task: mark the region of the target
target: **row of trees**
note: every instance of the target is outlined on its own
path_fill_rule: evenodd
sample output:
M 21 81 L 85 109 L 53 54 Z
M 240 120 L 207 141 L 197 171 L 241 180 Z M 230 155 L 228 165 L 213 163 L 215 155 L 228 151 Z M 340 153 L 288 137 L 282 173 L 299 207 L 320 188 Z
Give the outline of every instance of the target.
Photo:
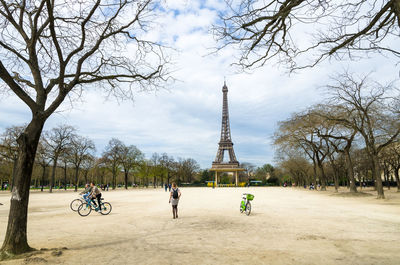
M 333 180 L 337 191 L 340 181 L 347 182 L 351 192 L 357 192 L 356 181 L 363 182 L 370 180 L 374 182 L 379 198 L 384 198 L 382 176 L 389 180 L 391 174 L 395 176 L 399 190 L 400 188 L 399 172 L 400 164 L 400 146 L 399 142 L 400 124 L 400 112 L 399 95 L 393 84 L 383 85 L 372 80 L 367 76 L 358 76 L 348 73 L 344 73 L 332 79 L 331 84 L 327 85 L 325 91 L 327 96 L 324 102 L 313 106 L 302 112 L 295 113 L 287 120 L 280 122 L 279 127 L 275 134 L 274 142 L 278 149 L 278 159 L 282 168 L 300 185 L 313 182 L 321 184 L 321 190 L 325 190 L 328 180 Z
M 197 180 L 199 168 L 198 162 L 191 158 L 186 159 L 178 158 L 177 160 L 165 153 L 160 155 L 156 152 L 148 159 L 135 145 L 126 145 L 121 141 L 114 138 L 110 140 L 100 157 L 95 156 L 96 148 L 94 142 L 88 138 L 77 134 L 76 128 L 66 125 L 60 125 L 42 134 L 39 143 L 34 164 L 31 185 L 36 187 L 41 186 L 42 192 L 44 186 L 48 186 L 51 193 L 54 187 L 67 189 L 69 185 L 75 186 L 75 192 L 80 185 L 91 180 L 103 184 L 110 183 L 114 190 L 122 182 L 127 189 L 129 185 L 141 185 L 148 186 L 151 182 L 155 187 L 164 183 L 170 183 L 171 179 L 179 183 L 186 182 L 191 183 Z M 14 182 L 13 178 L 18 157 L 17 139 L 24 129 L 23 125 L 6 128 L 0 139 L 0 182 L 5 181 L 11 185 L 11 191 Z

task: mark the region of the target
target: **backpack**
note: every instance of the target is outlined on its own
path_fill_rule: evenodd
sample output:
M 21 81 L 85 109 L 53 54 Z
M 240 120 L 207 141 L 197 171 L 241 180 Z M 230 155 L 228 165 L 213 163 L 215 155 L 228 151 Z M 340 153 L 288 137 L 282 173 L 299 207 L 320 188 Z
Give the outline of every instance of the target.
M 173 195 L 171 196 L 175 199 L 178 199 L 178 189 L 174 189 L 173 191 Z

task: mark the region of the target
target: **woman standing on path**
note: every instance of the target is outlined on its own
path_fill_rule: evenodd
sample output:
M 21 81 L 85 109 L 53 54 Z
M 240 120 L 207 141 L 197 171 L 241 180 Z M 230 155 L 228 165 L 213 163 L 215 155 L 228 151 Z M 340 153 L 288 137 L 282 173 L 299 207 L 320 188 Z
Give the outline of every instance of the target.
M 179 200 L 181 196 L 181 193 L 175 182 L 173 183 L 172 184 L 172 189 L 170 193 L 169 204 L 170 202 L 172 206 L 173 218 L 173 219 L 178 218 L 178 210 L 177 205 L 178 207 Z

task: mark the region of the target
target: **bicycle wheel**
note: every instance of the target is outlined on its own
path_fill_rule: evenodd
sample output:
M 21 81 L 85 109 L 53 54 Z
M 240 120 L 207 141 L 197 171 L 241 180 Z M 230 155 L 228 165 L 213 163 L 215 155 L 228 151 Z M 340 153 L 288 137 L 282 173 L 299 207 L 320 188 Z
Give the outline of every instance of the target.
M 250 215 L 251 211 L 251 206 L 250 202 L 247 202 L 245 211 L 246 215 Z
M 84 202 L 80 199 L 74 199 L 70 204 L 70 206 L 71 210 L 76 211 L 74 212 L 78 211 L 79 206 Z
M 112 208 L 111 204 L 107 202 L 104 202 L 101 207 L 102 207 L 102 211 L 100 213 L 103 215 L 107 215 L 111 212 Z
M 90 214 L 92 210 L 91 206 L 89 206 L 91 205 L 87 203 L 83 203 L 79 206 L 78 211 L 79 215 L 84 216 L 86 216 Z

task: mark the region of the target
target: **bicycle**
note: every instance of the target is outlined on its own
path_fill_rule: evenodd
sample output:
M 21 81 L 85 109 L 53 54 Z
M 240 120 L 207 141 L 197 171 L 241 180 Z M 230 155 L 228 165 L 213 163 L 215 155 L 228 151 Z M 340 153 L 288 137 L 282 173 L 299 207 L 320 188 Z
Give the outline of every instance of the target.
M 254 195 L 246 193 L 245 192 L 242 196 L 242 200 L 240 206 L 240 211 L 241 213 L 245 212 L 247 216 L 250 215 L 251 211 L 251 205 L 250 200 L 251 202 L 254 198 Z
M 70 206 L 71 210 L 77 212 L 79 207 L 81 204 L 86 202 L 91 199 L 88 199 L 88 194 L 80 194 L 81 196 L 81 198 L 74 199 L 70 204 Z M 86 197 L 84 196 L 87 195 Z
M 96 207 L 90 199 L 89 200 L 81 204 L 78 209 L 78 214 L 84 217 L 89 215 L 90 214 L 92 210 L 99 211 L 97 205 Z M 107 215 L 111 212 L 112 208 L 111 204 L 108 202 L 101 202 L 101 209 L 103 209 L 99 212 L 103 215 Z M 105 199 L 101 198 L 101 201 Z

